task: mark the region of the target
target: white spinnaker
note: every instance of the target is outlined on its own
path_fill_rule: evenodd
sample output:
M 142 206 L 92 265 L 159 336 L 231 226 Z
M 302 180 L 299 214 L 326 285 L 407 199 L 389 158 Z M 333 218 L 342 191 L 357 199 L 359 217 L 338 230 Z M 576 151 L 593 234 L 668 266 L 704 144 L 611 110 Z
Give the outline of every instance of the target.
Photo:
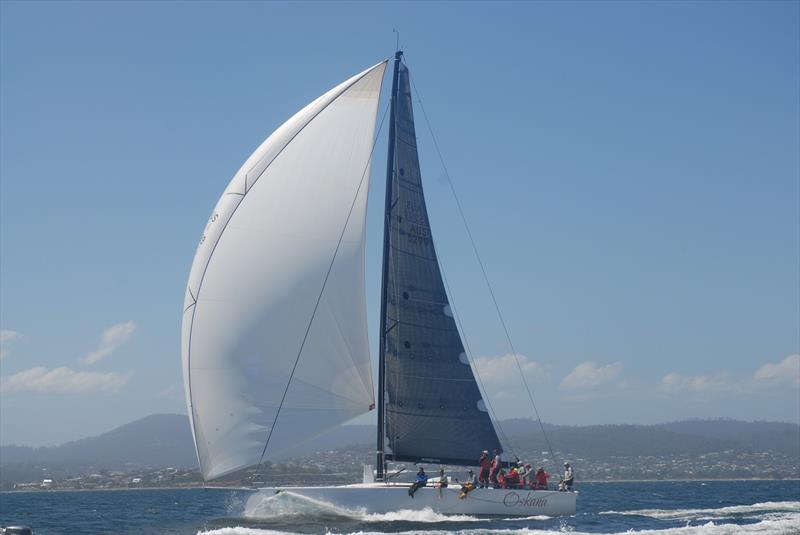
M 259 462 L 287 384 L 290 384 L 266 454 L 282 451 L 371 409 L 374 403 L 367 332 L 364 275 L 364 243 L 369 167 L 378 101 L 386 62 L 382 62 L 335 87 L 301 110 L 267 138 L 238 171 L 219 200 L 206 227 L 192 265 L 184 305 L 182 332 L 182 356 L 185 392 L 199 461 L 205 479 L 213 479 Z M 335 258 L 299 360 L 297 356 L 335 252 Z M 295 361 L 298 365 L 289 383 Z

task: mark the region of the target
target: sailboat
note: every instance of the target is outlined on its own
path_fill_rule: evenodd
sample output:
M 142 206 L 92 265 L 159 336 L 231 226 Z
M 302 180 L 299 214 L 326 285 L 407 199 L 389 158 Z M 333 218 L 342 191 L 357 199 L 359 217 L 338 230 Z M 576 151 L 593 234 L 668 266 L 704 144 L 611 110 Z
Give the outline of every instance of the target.
M 182 363 L 187 407 L 202 477 L 209 482 L 263 461 L 377 407 L 377 455 L 374 481 L 342 486 L 259 488 L 249 500 L 260 500 L 284 492 L 351 510 L 379 513 L 428 507 L 441 514 L 520 515 L 566 515 L 575 513 L 577 492 L 477 488 L 461 499 L 457 484 L 445 489 L 422 488 L 411 498 L 408 483 L 396 483 L 387 472 L 387 463 L 474 466 L 482 450 L 503 450 L 463 345 L 445 289 L 431 233 L 418 160 L 409 70 L 399 50 L 394 56 L 390 103 L 382 273 L 378 383 L 376 400 L 368 342 L 365 283 L 365 239 L 367 196 L 380 92 L 389 59 L 368 68 L 318 97 L 273 132 L 251 155 L 229 183 L 208 220 L 193 261 L 186 290 L 182 324 Z

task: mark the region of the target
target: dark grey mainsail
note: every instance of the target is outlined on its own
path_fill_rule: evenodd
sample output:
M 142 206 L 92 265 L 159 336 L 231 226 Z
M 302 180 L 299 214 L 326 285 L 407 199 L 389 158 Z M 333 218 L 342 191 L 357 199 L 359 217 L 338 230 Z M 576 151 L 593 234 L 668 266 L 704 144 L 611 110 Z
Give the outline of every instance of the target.
M 382 318 L 382 355 L 381 385 L 385 395 L 383 413 L 379 418 L 379 454 L 386 449 L 385 460 L 470 465 L 476 464 L 481 450 L 501 449 L 501 445 L 486 409 L 462 343 L 447 297 L 435 251 L 423 191 L 416 142 L 409 74 L 398 53 L 396 60 L 390 137 L 386 224 L 385 228 Z M 388 449 L 384 447 L 382 435 L 385 431 Z M 379 477 L 384 472 L 379 465 Z

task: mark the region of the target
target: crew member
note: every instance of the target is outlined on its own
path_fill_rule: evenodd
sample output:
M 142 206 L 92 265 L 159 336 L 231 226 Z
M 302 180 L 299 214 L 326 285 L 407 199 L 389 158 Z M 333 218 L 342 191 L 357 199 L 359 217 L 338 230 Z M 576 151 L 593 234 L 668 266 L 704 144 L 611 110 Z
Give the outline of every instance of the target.
M 427 483 L 428 478 L 424 471 L 424 467 L 420 466 L 417 473 L 416 478 L 414 482 L 411 486 L 408 492 L 409 496 L 413 498 L 415 493 L 419 488 L 424 487 Z
M 491 468 L 492 464 L 488 457 L 488 451 L 484 450 L 481 454 L 479 461 L 480 469 L 479 476 L 478 480 L 481 488 L 488 488 L 489 484 L 489 480 Z
M 570 462 L 564 462 L 564 475 L 563 480 L 564 486 L 566 491 L 572 491 L 573 482 L 574 478 L 573 470 L 569 463 Z
M 444 468 L 440 468 L 439 475 L 439 481 L 437 485 L 438 497 L 440 499 L 442 499 L 442 489 L 448 488 L 448 478 L 445 473 Z
M 494 454 L 494 459 L 491 465 L 490 478 L 491 483 L 494 487 L 498 487 L 501 485 L 498 481 L 498 475 L 502 467 L 502 462 L 501 455 L 496 448 L 493 452 Z
M 468 493 L 478 487 L 479 481 L 478 477 L 474 474 L 473 470 L 469 469 L 468 472 L 468 479 L 462 484 L 461 489 L 459 496 L 460 499 L 464 499 L 467 497 Z
M 521 480 L 518 471 L 517 467 L 512 467 L 506 475 L 505 475 L 503 488 L 509 488 L 516 489 L 520 487 Z
M 528 487 L 528 479 L 531 475 L 530 471 L 531 469 L 531 465 L 522 463 L 523 462 L 518 462 L 517 469 L 518 475 L 519 473 L 521 487 L 526 488 Z
M 548 481 L 549 473 L 545 472 L 544 467 L 539 467 L 534 477 L 533 486 L 533 490 L 548 490 Z

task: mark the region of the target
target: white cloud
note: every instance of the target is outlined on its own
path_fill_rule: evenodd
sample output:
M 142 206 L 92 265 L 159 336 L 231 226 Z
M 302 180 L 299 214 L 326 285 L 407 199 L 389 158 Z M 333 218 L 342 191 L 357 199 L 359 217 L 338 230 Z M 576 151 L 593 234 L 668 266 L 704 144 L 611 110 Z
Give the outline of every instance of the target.
M 20 337 L 20 333 L 12 330 L 0 330 L 0 343 L 5 343 L 11 341 Z
M 130 374 L 123 374 L 112 372 L 103 373 L 93 372 L 75 371 L 69 368 L 61 367 L 50 370 L 43 367 L 35 367 L 17 373 L 2 380 L 0 384 L 0 391 L 5 392 L 69 393 L 77 393 L 98 392 L 111 393 L 120 390 L 130 380 Z
M 776 385 L 785 384 L 800 386 L 800 354 L 791 354 L 781 361 L 776 363 L 767 363 L 756 370 L 750 379 L 732 377 L 729 373 L 722 372 L 711 375 L 683 375 L 674 372 L 666 374 L 657 385 L 658 391 L 672 393 L 715 394 L 725 393 L 736 394 L 754 394 L 768 387 L 772 388 Z
M 576 389 L 581 389 L 592 388 L 608 382 L 618 377 L 623 368 L 623 364 L 619 362 L 612 363 L 605 366 L 599 365 L 595 362 L 591 361 L 587 361 L 575 367 L 561 382 L 561 388 Z
M 722 373 L 711 376 L 687 376 L 672 372 L 664 376 L 658 385 L 658 389 L 664 392 L 679 393 L 679 392 L 712 393 L 727 391 L 738 389 L 737 385 L 731 383 L 728 379 L 726 374 Z
M 17 339 L 21 338 L 21 333 L 11 330 L 0 330 L 0 360 L 6 358 L 9 354 L 9 343 Z
M 102 337 L 100 345 L 97 350 L 90 353 L 81 359 L 81 362 L 85 364 L 92 364 L 106 357 L 112 353 L 122 345 L 127 342 L 132 334 L 136 329 L 136 325 L 132 320 L 114 325 L 104 331 Z
M 753 379 L 757 382 L 762 384 L 767 383 L 773 384 L 786 383 L 796 385 L 800 385 L 800 354 L 791 354 L 781 361 L 777 363 L 768 363 L 759 368 L 753 375 Z
M 549 368 L 545 367 L 523 355 L 517 353 L 517 358 L 519 362 L 518 367 L 513 354 L 509 353 L 501 356 L 489 357 L 478 357 L 473 361 L 482 381 L 489 382 L 509 382 L 509 380 L 519 376 L 519 371 L 521 367 L 526 378 L 530 382 L 540 382 L 547 379 L 549 375 Z

